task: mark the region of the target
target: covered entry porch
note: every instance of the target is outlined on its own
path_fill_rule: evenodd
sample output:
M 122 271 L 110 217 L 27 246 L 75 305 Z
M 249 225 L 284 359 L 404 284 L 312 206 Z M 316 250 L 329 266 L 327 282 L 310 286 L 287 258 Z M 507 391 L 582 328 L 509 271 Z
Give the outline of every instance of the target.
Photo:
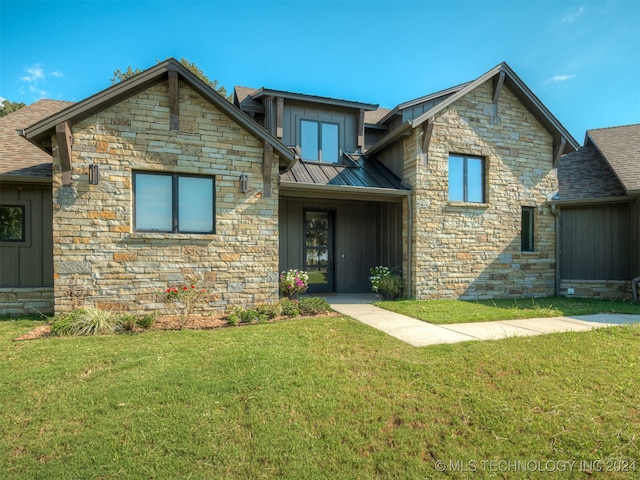
M 403 211 L 408 204 L 407 200 L 411 191 L 401 186 L 399 180 L 387 171 L 384 176 L 365 175 L 373 168 L 385 168 L 376 161 L 376 165 L 367 165 L 363 167 L 345 167 L 299 164 L 281 177 L 279 208 L 279 259 L 280 271 L 291 269 L 306 270 L 309 275 L 309 293 L 371 293 L 370 267 L 383 264 L 402 276 L 406 237 L 403 233 Z M 321 174 L 325 175 L 326 183 L 315 183 L 311 178 L 322 179 Z M 331 177 L 332 172 L 340 173 Z

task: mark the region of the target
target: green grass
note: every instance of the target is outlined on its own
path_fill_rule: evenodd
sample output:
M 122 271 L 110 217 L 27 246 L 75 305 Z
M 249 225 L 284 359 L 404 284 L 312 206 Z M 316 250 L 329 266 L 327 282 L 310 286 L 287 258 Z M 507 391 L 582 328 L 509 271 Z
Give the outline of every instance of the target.
M 640 315 L 640 305 L 622 301 L 584 299 L 560 297 L 550 297 L 546 298 L 531 298 L 525 299 L 464 301 L 458 300 L 435 300 L 421 301 L 411 300 L 378 302 L 374 305 L 434 324 L 446 324 L 480 322 L 517 319 L 593 314 L 600 313 L 620 313 Z
M 269 478 L 301 479 L 440 478 L 468 478 L 469 473 L 435 471 L 436 460 L 448 462 L 517 461 L 635 461 L 635 473 L 609 473 L 606 478 L 632 479 L 640 469 L 640 414 L 639 359 L 640 327 L 628 326 L 589 331 L 415 348 L 346 317 L 330 317 L 207 331 L 154 331 L 137 334 L 90 337 L 54 337 L 22 343 L 10 340 L 44 323 L 32 320 L 0 321 L 0 470 L 3 479 L 75 478 L 236 479 Z M 530 472 L 503 473 L 479 469 L 476 478 L 533 478 Z M 553 478 L 585 478 L 585 474 L 577 471 L 560 473 Z

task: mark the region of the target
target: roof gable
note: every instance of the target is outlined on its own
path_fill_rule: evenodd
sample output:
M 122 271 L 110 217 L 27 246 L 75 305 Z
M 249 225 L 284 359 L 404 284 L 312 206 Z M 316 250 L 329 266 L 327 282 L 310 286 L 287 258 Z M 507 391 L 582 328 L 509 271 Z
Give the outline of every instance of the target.
M 180 80 L 186 83 L 195 91 L 218 108 L 235 122 L 258 139 L 270 144 L 280 157 L 292 163 L 295 159 L 294 153 L 267 131 L 247 116 L 238 108 L 223 97 L 174 58 L 170 58 L 124 81 L 95 94 L 48 118 L 32 125 L 25 130 L 25 137 L 41 147 L 45 146 L 56 126 L 61 123 L 66 122 L 74 123 L 123 100 L 152 86 L 167 80 L 170 72 L 176 72 Z
M 407 120 L 383 138 L 379 142 L 366 152 L 367 156 L 374 155 L 382 149 L 400 139 L 412 129 L 423 124 L 464 96 L 489 80 L 493 79 L 497 93 L 502 84 L 508 86 L 512 92 L 553 137 L 555 146 L 558 150 L 558 154 L 569 153 L 576 150 L 579 146 L 577 142 L 566 129 L 551 113 L 506 63 L 503 62 L 476 79 L 461 86 L 457 91 L 450 89 L 445 91 L 453 94 L 430 109 L 412 120 Z
M 633 125 L 587 130 L 585 144 L 593 144 L 607 162 L 622 184 L 628 194 L 640 194 L 640 124 Z

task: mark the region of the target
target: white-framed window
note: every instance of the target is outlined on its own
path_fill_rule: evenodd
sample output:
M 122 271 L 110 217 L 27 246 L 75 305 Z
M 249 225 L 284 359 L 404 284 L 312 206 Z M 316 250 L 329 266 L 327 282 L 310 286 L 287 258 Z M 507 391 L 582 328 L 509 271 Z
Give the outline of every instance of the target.
M 533 252 L 535 248 L 534 241 L 534 221 L 535 207 L 522 207 L 521 216 L 521 251 L 528 252 Z
M 448 181 L 448 197 L 450 201 L 477 203 L 485 203 L 485 159 L 481 157 L 476 157 L 450 154 L 449 158 Z
M 215 178 L 211 176 L 203 176 L 172 173 L 142 172 L 133 172 L 134 214 L 134 230 L 142 232 L 193 233 L 215 233 Z
M 336 123 L 331 123 L 308 120 L 301 120 L 300 127 L 300 143 L 303 160 L 331 163 L 339 163 L 339 125 Z

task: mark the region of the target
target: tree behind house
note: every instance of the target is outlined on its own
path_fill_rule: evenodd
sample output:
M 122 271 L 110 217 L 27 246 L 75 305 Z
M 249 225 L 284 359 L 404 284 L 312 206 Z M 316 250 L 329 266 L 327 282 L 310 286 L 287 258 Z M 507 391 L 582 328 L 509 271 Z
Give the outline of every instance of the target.
M 224 86 L 218 84 L 220 83 L 215 78 L 212 82 L 195 63 L 181 57 L 180 63 L 188 69 L 229 101 L 233 101 L 233 94 L 229 94 Z M 111 79 L 111 84 L 113 85 L 132 77 L 142 72 L 138 67 L 134 69 L 129 65 L 125 71 L 118 69 L 115 70 L 112 78 Z M 156 63 L 161 63 L 158 59 Z

